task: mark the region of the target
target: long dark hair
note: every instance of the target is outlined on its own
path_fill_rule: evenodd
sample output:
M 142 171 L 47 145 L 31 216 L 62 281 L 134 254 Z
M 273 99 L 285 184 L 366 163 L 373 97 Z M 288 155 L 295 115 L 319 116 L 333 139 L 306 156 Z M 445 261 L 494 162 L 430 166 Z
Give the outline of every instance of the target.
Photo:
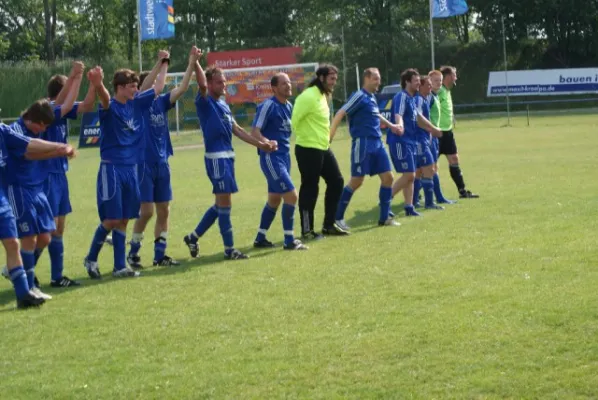
M 331 94 L 331 92 L 324 83 L 328 75 L 333 74 L 338 74 L 338 68 L 331 64 L 321 64 L 316 71 L 316 75 L 309 84 L 309 87 L 317 86 L 321 93 L 327 95 Z M 324 82 L 319 78 L 324 77 Z

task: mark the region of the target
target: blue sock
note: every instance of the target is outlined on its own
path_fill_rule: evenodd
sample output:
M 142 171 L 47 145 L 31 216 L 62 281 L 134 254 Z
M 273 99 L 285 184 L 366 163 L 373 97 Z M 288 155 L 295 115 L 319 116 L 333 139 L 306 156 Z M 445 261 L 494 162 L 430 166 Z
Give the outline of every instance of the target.
M 422 184 L 421 179 L 417 178 L 415 178 L 414 183 L 413 200 L 413 204 L 418 204 L 419 202 L 419 194 L 422 187 Z
M 62 279 L 63 275 L 62 275 L 64 267 L 64 248 L 63 241 L 62 237 L 53 236 L 48 246 L 48 251 L 50 256 L 51 266 L 51 279 L 54 281 L 59 281 Z
M 9 275 L 13 285 L 17 299 L 22 299 L 30 291 L 29 286 L 26 274 L 22 266 L 19 266 L 9 270 Z
M 381 186 L 379 192 L 379 201 L 380 211 L 379 222 L 385 222 L 389 217 L 392 195 L 392 187 L 387 187 Z
M 214 223 L 218 217 L 218 211 L 216 206 L 212 206 L 207 210 L 199 223 L 195 229 L 193 233 L 197 238 L 203 236 L 207 231 Z
M 425 206 L 428 207 L 434 206 L 434 184 L 433 179 L 429 178 L 422 178 L 421 180 L 421 184 L 423 188 L 424 192 L 425 202 Z
M 129 254 L 132 255 L 138 255 L 139 252 L 141 247 L 141 242 L 139 241 L 131 240 L 130 245 L 130 249 Z
M 34 252 L 26 251 L 21 249 L 21 255 L 23 263 L 23 267 L 25 271 L 27 277 L 27 281 L 30 289 L 35 287 L 34 283 L 35 273 L 34 274 L 35 266 L 35 257 Z
M 106 238 L 109 233 L 109 231 L 104 228 L 101 223 L 96 230 L 87 256 L 86 258 L 90 261 L 97 262 L 98 256 L 101 250 L 103 245 Z
M 126 268 L 126 232 L 121 231 L 116 229 L 112 231 L 113 248 L 114 260 L 114 270 L 118 271 Z
M 37 265 L 38 261 L 40 257 L 43 252 L 44 249 L 42 249 L 36 248 L 34 252 L 34 265 Z
M 157 262 L 163 259 L 165 255 L 165 251 L 167 247 L 167 240 L 166 238 L 161 236 L 161 237 L 157 238 L 154 243 L 154 261 Z
M 220 231 L 223 241 L 225 249 L 225 254 L 229 254 L 232 250 L 234 246 L 233 235 L 233 230 L 231 222 L 231 207 L 218 207 L 218 220 Z
M 438 202 L 443 202 L 446 200 L 442 192 L 442 190 L 440 184 L 439 175 L 436 173 L 433 178 L 434 190 L 435 195 Z
M 345 186 L 341 195 L 335 216 L 335 220 L 343 220 L 347 208 L 349 204 L 354 192 L 349 186 Z
M 263 209 L 260 222 L 258 233 L 255 240 L 257 241 L 261 241 L 266 239 L 266 234 L 272 223 L 277 213 L 277 209 L 270 206 L 266 203 Z
M 290 204 L 284 203 L 282 207 L 282 220 L 284 235 L 284 245 L 291 245 L 295 239 L 294 238 L 294 218 L 295 206 Z

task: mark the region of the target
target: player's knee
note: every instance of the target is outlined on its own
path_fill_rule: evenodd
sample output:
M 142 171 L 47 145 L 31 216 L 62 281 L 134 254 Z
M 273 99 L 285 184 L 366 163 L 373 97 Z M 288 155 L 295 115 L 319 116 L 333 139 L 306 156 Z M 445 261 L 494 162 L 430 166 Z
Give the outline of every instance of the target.
M 163 222 L 164 221 L 168 219 L 170 212 L 170 207 L 169 203 L 164 203 L 166 204 L 158 204 L 156 205 L 156 209 L 157 219 L 158 219 Z
M 270 193 L 268 196 L 268 198 L 267 202 L 270 207 L 276 209 L 279 207 L 282 199 L 282 196 L 279 194 L 274 193 Z
M 9 239 L 4 239 L 2 242 L 7 255 L 7 257 L 15 256 L 15 255 L 19 254 L 20 248 L 20 244 L 18 239 L 14 238 L 7 238 Z
M 364 179 L 363 177 L 351 177 L 351 179 L 348 186 L 354 191 L 361 187 L 363 183 Z
M 380 177 L 381 179 L 381 185 L 384 186 L 390 186 L 393 184 L 393 180 L 394 178 L 392 172 L 389 171 L 389 172 L 383 174 L 382 173 Z
M 284 202 L 288 204 L 294 205 L 297 203 L 298 199 L 298 195 L 296 190 L 292 190 L 292 191 L 285 193 L 283 197 Z
M 62 237 L 64 234 L 65 227 L 65 223 L 63 219 L 57 219 L 56 224 L 56 229 L 52 232 L 51 236 L 54 237 Z
M 409 182 L 413 182 L 415 179 L 415 172 L 407 172 L 409 173 L 405 173 L 404 176 L 408 183 Z
M 121 220 L 105 220 L 102 222 L 102 226 L 108 231 L 111 231 L 115 229 L 119 229 L 119 226 L 121 222 Z
M 448 160 L 450 165 L 454 165 L 459 164 L 459 158 L 458 154 L 453 154 L 448 156 Z
M 47 247 L 50 242 L 51 238 L 51 235 L 48 233 L 42 233 L 44 234 L 39 234 L 37 238 L 36 245 L 39 248 L 43 248 Z
M 147 220 L 151 219 L 152 218 L 154 213 L 153 209 L 149 208 L 141 208 L 140 213 L 140 219 Z

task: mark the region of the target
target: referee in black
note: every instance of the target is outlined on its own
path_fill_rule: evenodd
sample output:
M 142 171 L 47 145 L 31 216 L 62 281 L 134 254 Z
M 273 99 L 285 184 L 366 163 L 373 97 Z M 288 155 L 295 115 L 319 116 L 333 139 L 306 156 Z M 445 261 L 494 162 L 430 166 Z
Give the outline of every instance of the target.
M 314 211 L 318 197 L 320 176 L 326 182 L 325 205 L 325 210 L 322 233 L 324 235 L 349 235 L 335 223 L 335 213 L 344 185 L 344 180 L 335 157 L 330 148 L 330 111 L 329 104 L 333 90 L 338 78 L 338 70 L 334 65 L 319 65 L 316 75 L 309 85 L 297 98 L 294 105 L 291 122 L 292 130 L 296 137 L 295 155 L 301 176 L 301 185 L 299 193 L 299 205 L 302 236 L 304 240 L 320 239 L 324 236 L 315 232 L 314 225 Z

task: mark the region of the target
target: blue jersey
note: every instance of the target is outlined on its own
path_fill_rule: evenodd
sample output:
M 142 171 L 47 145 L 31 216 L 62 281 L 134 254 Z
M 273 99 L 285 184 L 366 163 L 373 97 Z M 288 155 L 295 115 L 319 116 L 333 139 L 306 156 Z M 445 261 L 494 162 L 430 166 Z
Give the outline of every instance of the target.
M 390 122 L 396 125 L 395 115 L 402 115 L 404 131 L 403 135 L 397 135 L 388 130 L 387 139 L 387 143 L 394 143 L 398 141 L 411 143 L 415 143 L 417 135 L 417 110 L 415 102 L 415 97 L 410 95 L 407 91 L 403 90 L 395 95 L 393 99 Z
M 28 160 L 21 153 L 11 154 L 9 158 L 7 176 L 9 185 L 17 185 L 31 187 L 41 186 L 48 176 L 44 161 L 40 160 Z M 22 118 L 10 125 L 11 129 L 21 135 L 31 138 L 35 138 L 42 137 L 42 135 L 37 135 L 27 129 Z M 60 109 L 58 108 L 54 111 L 60 116 Z
M 148 163 L 153 164 L 167 161 L 169 156 L 173 155 L 173 150 L 168 127 L 168 111 L 175 106 L 170 102 L 170 92 L 159 96 L 152 102 L 151 108 L 142 110 L 142 124 L 144 132 L 144 148 L 142 152 L 144 156 L 144 161 Z
M 348 117 L 350 134 L 352 138 L 361 138 L 370 137 L 381 138 L 382 134 L 380 127 L 380 113 L 375 96 L 364 89 L 355 93 L 341 109 L 345 111 Z
M 215 99 L 209 95 L 203 96 L 199 92 L 195 100 L 196 109 L 204 139 L 204 144 L 206 153 L 224 152 L 232 152 L 233 117 L 232 113 L 228 105 L 222 99 Z
M 44 139 L 48 141 L 65 144 L 68 142 L 67 119 L 76 119 L 78 111 L 79 103 L 77 102 L 69 112 L 63 117 L 59 114 L 54 121 L 48 128 L 44 134 Z M 65 173 L 68 169 L 68 161 L 67 157 L 56 157 L 58 158 L 49 159 L 44 161 L 45 167 L 49 173 Z M 59 108 L 52 101 L 54 109 Z
M 139 151 L 143 136 L 143 132 L 139 117 L 142 111 L 150 108 L 155 97 L 155 91 L 152 89 L 136 94 L 133 100 L 130 100 L 123 104 L 112 98 L 108 109 L 104 109 L 100 103 L 99 107 L 100 127 L 100 153 L 102 161 L 108 161 L 114 164 L 136 164 L 139 159 Z
M 418 93 L 415 97 L 416 105 L 418 113 L 428 120 L 430 119 L 430 106 L 429 97 L 424 97 Z M 418 131 L 417 140 L 419 142 L 426 143 L 430 143 L 431 134 L 422 128 L 421 129 L 418 125 L 417 130 Z
M 21 134 L 20 132 L 13 129 L 6 124 L 0 123 L 0 190 L 2 190 L 8 186 L 8 180 L 10 173 L 8 170 L 8 165 L 12 158 L 23 158 L 30 140 L 30 138 Z
M 278 144 L 278 150 L 271 154 L 286 154 L 290 153 L 291 122 L 292 106 L 288 101 L 283 104 L 274 96 L 261 103 L 257 108 L 256 113 L 251 127 L 259 128 L 263 136 L 270 140 L 276 140 Z M 258 149 L 258 153 L 264 153 Z

